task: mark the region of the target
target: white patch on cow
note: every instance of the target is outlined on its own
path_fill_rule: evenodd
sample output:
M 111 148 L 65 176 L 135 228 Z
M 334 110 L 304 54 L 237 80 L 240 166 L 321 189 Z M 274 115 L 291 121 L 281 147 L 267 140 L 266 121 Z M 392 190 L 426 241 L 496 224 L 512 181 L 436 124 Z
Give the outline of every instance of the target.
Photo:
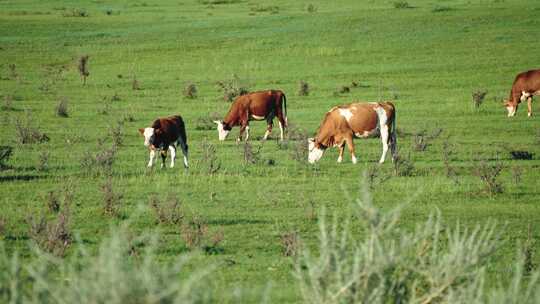
M 355 136 L 359 138 L 367 138 L 373 136 L 377 133 L 378 129 L 379 128 L 377 128 L 370 131 L 365 131 L 362 133 L 354 133 Z
M 351 118 L 352 118 L 353 114 L 350 109 L 340 109 L 342 108 L 338 109 L 341 116 L 342 116 L 348 121 L 346 122 L 350 122 Z
M 149 168 L 153 166 L 155 155 L 155 150 L 151 149 L 153 150 L 150 150 L 150 157 L 147 167 L 149 167 Z
M 324 152 L 325 151 L 316 147 L 315 146 L 315 142 L 313 138 L 309 138 L 311 139 L 308 139 L 308 152 L 309 150 L 308 158 L 308 162 L 312 164 L 319 160 L 322 156 Z
M 169 150 L 171 154 L 171 161 L 170 168 L 173 168 L 174 166 L 176 154 L 176 150 L 174 146 L 170 145 L 172 146 L 169 146 Z
M 389 132 L 387 123 L 388 119 L 386 112 L 383 107 L 377 106 L 375 110 L 378 116 L 378 127 L 380 131 L 381 139 L 383 146 L 383 151 L 379 163 L 383 163 L 386 157 L 386 154 L 388 150 L 388 144 Z
M 517 107 L 511 105 L 507 105 L 506 108 L 508 113 L 508 117 L 512 117 L 515 116 Z
M 277 122 L 279 123 L 280 133 L 280 138 L 282 142 L 284 139 L 284 131 L 281 121 Z
M 266 118 L 264 116 L 260 116 L 252 114 L 251 117 L 255 120 L 262 120 Z
M 340 163 L 344 160 L 343 159 L 342 155 L 339 155 L 337 161 L 339 163 Z
M 150 140 L 151 138 L 154 134 L 154 128 L 145 128 L 143 134 L 145 139 L 144 144 L 147 148 L 150 144 Z
M 357 159 L 354 154 L 353 156 L 352 154 L 351 159 L 353 164 L 356 164 L 357 163 Z
M 228 135 L 230 131 L 231 130 L 224 130 L 224 127 L 223 122 L 219 121 L 215 121 L 213 122 L 217 124 L 218 136 L 218 137 L 220 141 L 224 141 Z
M 183 156 L 184 164 L 185 168 L 188 168 L 189 167 L 188 163 L 188 159 L 186 155 Z

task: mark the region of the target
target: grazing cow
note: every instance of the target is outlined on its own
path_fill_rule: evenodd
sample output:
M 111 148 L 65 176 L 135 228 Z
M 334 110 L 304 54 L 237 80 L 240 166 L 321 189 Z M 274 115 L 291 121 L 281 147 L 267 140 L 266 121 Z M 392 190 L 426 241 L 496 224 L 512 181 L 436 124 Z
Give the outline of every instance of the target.
M 327 148 L 334 147 L 339 147 L 339 152 L 338 163 L 342 162 L 346 143 L 351 154 L 352 162 L 356 164 L 357 160 L 354 151 L 353 137 L 366 138 L 380 135 L 383 146 L 383 151 L 379 163 L 383 163 L 390 145 L 392 156 L 392 161 L 394 161 L 396 154 L 396 139 L 395 122 L 396 112 L 393 103 L 389 102 L 374 103 L 353 103 L 334 107 L 327 112 L 322 122 L 315 138 L 308 139 L 308 147 L 309 151 L 308 160 L 312 164 L 320 159 Z
M 156 149 L 161 152 L 162 160 L 161 168 L 163 168 L 165 164 L 165 160 L 167 156 L 167 150 L 170 150 L 171 154 L 171 161 L 170 168 L 174 167 L 174 165 L 176 154 L 176 144 L 178 144 L 182 150 L 184 157 L 184 167 L 188 169 L 188 148 L 184 120 L 178 115 L 169 117 L 156 119 L 150 127 L 142 129 L 139 129 L 139 133 L 144 136 L 145 140 L 144 145 L 148 147 L 150 151 L 150 159 L 147 166 L 152 168 L 154 161 Z
M 235 126 L 240 126 L 238 141 L 242 139 L 243 132 L 246 131 L 245 141 L 249 139 L 249 120 L 267 120 L 267 129 L 262 140 L 266 140 L 272 130 L 273 122 L 273 118 L 277 115 L 279 122 L 281 140 L 283 140 L 284 130 L 287 126 L 286 96 L 281 90 L 265 90 L 251 93 L 237 97 L 232 104 L 228 113 L 222 121 L 213 121 L 217 124 L 218 136 L 220 141 L 225 140 L 231 129 Z
M 535 70 L 531 70 L 524 72 L 518 74 L 514 80 L 510 94 L 509 99 L 504 101 L 504 105 L 506 108 L 508 113 L 508 117 L 512 117 L 515 116 L 519 103 L 527 100 L 528 104 L 528 116 L 531 117 L 532 115 L 532 99 L 534 95 L 540 95 L 540 69 Z

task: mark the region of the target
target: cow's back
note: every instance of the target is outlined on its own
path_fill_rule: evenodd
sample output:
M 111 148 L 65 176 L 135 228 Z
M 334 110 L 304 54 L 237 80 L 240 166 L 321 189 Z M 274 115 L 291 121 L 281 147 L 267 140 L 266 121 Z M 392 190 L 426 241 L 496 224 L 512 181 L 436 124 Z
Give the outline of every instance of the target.
M 522 90 L 523 91 L 527 92 L 539 90 L 540 88 L 540 69 L 535 70 L 531 70 L 524 72 L 518 74 L 515 79 L 512 88 L 515 91 L 519 91 L 520 94 Z

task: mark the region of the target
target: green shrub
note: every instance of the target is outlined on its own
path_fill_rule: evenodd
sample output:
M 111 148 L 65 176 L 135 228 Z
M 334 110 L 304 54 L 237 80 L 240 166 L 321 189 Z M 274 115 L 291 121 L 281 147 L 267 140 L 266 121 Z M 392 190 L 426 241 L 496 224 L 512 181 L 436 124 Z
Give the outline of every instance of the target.
M 320 218 L 319 244 L 313 253 L 305 248 L 295 262 L 295 276 L 298 281 L 303 301 L 307 303 L 536 303 L 540 297 L 538 272 L 533 272 L 527 280 L 523 275 L 523 258 L 516 261 L 513 281 L 507 286 L 499 286 L 493 289 L 484 289 L 488 261 L 502 244 L 501 233 L 492 222 L 472 229 L 445 226 L 439 213 L 432 214 L 424 223 L 419 223 L 413 231 L 401 229 L 398 224 L 400 219 L 399 207 L 389 212 L 382 212 L 373 205 L 366 189 L 363 199 L 357 201 L 353 206 L 355 223 L 350 223 L 350 216 L 344 219 L 336 217 L 329 226 L 324 213 Z M 360 225 L 362 233 L 358 234 L 358 230 L 350 227 Z

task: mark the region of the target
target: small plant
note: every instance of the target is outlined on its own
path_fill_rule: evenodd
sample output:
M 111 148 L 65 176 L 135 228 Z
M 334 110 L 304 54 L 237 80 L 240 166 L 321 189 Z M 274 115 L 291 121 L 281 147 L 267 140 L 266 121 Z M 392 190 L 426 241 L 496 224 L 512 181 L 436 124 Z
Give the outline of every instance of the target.
M 197 216 L 195 216 L 189 221 L 183 225 L 182 224 L 181 233 L 182 237 L 186 244 L 189 249 L 199 249 L 203 247 L 204 240 L 207 235 L 208 231 L 208 226 L 205 220 Z
M 61 203 L 60 205 L 60 200 L 57 193 L 53 191 L 49 191 L 46 196 L 46 203 L 48 210 L 52 213 L 57 213 L 60 211 Z
M 107 115 L 110 113 L 112 105 L 112 102 L 104 98 L 100 108 L 98 108 L 97 113 L 101 115 Z
M 43 213 L 37 218 L 31 215 L 27 219 L 29 227 L 29 236 L 40 249 L 59 257 L 65 256 L 67 250 L 72 242 L 72 235 L 70 227 L 70 202 L 65 200 L 61 209 L 53 220 L 47 220 L 47 216 Z
M 484 159 L 479 161 L 475 161 L 475 166 L 473 172 L 474 175 L 478 176 L 483 183 L 485 192 L 491 195 L 502 193 L 504 190 L 502 183 L 497 179 L 504 168 L 502 162 L 498 161 L 492 164 L 488 164 Z
M 487 91 L 476 91 L 472 93 L 472 97 L 473 105 L 475 109 L 479 109 L 480 107 L 483 103 L 486 95 L 487 95 Z
M 193 83 L 189 83 L 184 87 L 183 92 L 184 97 L 191 99 L 193 99 L 197 98 L 197 95 L 198 91 L 197 86 Z
M 313 221 L 317 220 L 317 215 L 316 204 L 314 200 L 310 199 L 308 202 L 306 207 L 305 208 L 305 213 L 306 219 L 310 220 L 308 221 Z
M 536 266 L 533 261 L 534 259 L 534 248 L 535 243 L 532 237 L 532 234 L 531 223 L 528 224 L 527 234 L 527 238 L 522 248 L 522 253 L 524 261 L 524 271 L 526 275 L 530 275 L 532 271 L 536 268 Z
M 37 171 L 46 171 L 48 168 L 49 156 L 50 154 L 48 150 L 43 150 L 38 154 L 38 158 L 36 168 Z
M 124 195 L 113 192 L 112 176 L 108 176 L 104 183 L 101 187 L 101 190 L 103 194 L 103 212 L 105 215 L 118 217 L 120 215 L 121 203 L 123 196 Z
M 67 97 L 61 97 L 55 109 L 55 112 L 57 116 L 62 117 L 67 117 L 69 116 L 68 111 L 68 101 Z
M 132 85 L 132 90 L 141 90 L 141 88 L 140 84 L 135 75 L 133 76 Z
M 309 85 L 306 81 L 302 80 L 299 82 L 299 86 L 298 95 L 301 96 L 308 96 L 310 91 L 310 89 Z
M 0 241 L 3 235 L 4 237 L 5 235 L 6 228 L 7 224 L 7 220 L 4 217 L 0 216 Z
M 254 7 L 251 7 L 251 11 L 254 12 L 267 12 L 271 14 L 278 14 L 279 12 L 279 7 L 270 5 L 268 6 L 260 5 L 258 5 Z
M 89 56 L 88 55 L 84 55 L 79 58 L 78 66 L 78 70 L 81 77 L 83 81 L 83 85 L 87 84 L 86 83 L 86 78 L 89 76 L 88 65 Z
M 532 160 L 534 155 L 535 154 L 527 151 L 513 150 L 514 151 L 510 151 L 511 158 L 515 160 Z
M 221 166 L 221 162 L 217 159 L 216 147 L 205 138 L 201 144 L 202 153 L 202 157 L 201 162 L 205 168 L 207 173 L 212 175 L 216 173 L 220 170 Z
M 337 94 L 341 94 L 350 93 L 350 91 L 351 91 L 349 86 L 344 85 L 340 87 L 339 87 L 337 92 L 339 93 Z
M 223 94 L 223 98 L 225 101 L 232 102 L 236 97 L 247 94 L 249 92 L 248 87 L 240 83 L 240 79 L 235 75 L 233 75 L 233 79 L 229 81 L 223 81 L 217 82 L 218 87 L 222 88 Z
M 117 148 L 114 144 L 109 148 L 105 148 L 102 142 L 98 142 L 98 146 L 99 152 L 95 153 L 88 151 L 84 153 L 80 163 L 84 171 L 89 174 L 90 173 L 108 175 L 112 175 L 112 167 L 116 158 Z
M 366 180 L 370 190 L 375 188 L 377 186 L 382 184 L 388 180 L 389 180 L 391 176 L 387 174 L 382 174 L 385 172 L 381 172 L 381 167 L 377 165 L 370 165 L 366 170 Z
M 177 197 L 172 194 L 170 194 L 165 202 L 161 202 L 158 196 L 155 195 L 151 196 L 149 204 L 156 216 L 157 222 L 163 224 L 168 224 L 177 225 L 181 224 L 185 216 L 180 202 Z
M 458 184 L 459 182 L 457 178 L 457 172 L 455 168 L 451 165 L 451 159 L 453 154 L 455 154 L 454 147 L 454 146 L 449 143 L 449 139 L 447 138 L 443 141 L 442 148 L 442 157 L 443 163 L 445 167 L 447 177 L 451 178 Z
M 120 121 L 117 121 L 116 126 L 110 128 L 110 135 L 112 139 L 113 145 L 115 147 L 119 147 L 123 145 L 124 139 L 124 134 L 123 129 L 124 123 L 122 120 L 118 120 Z
M 111 102 L 118 101 L 122 100 L 121 99 L 120 95 L 117 95 L 119 94 L 115 92 L 111 98 L 110 97 Z
M 13 148 L 10 146 L 0 146 L 0 170 L 2 170 L 8 168 L 8 165 L 6 164 L 9 160 L 12 155 L 13 151 Z
M 4 104 L 2 106 L 2 110 L 9 111 L 14 110 L 13 103 L 13 96 L 8 94 L 4 96 Z
M 15 120 L 15 125 L 16 137 L 18 144 L 28 144 L 41 143 L 49 141 L 49 137 L 44 133 L 43 133 L 36 128 L 31 125 L 32 119 L 28 114 L 25 120 L 19 118 Z
M 420 132 L 416 134 L 415 133 L 413 140 L 413 149 L 414 151 L 421 152 L 425 151 L 428 145 L 425 138 L 425 132 Z
M 298 234 L 298 232 L 294 231 L 290 232 L 288 232 L 281 234 L 280 238 L 282 250 L 282 253 L 284 256 L 293 257 L 297 256 L 300 251 L 301 245 Z
M 255 150 L 252 145 L 248 142 L 247 141 L 244 143 L 243 150 L 243 155 L 244 163 L 247 164 L 255 164 L 259 162 L 260 160 L 260 152 L 261 146 L 260 146 Z
M 197 118 L 196 122 L 195 123 L 195 129 L 198 130 L 215 130 L 217 125 L 213 122 L 221 119 L 219 113 L 214 112 L 209 114 L 208 115 Z
M 399 9 L 404 9 L 411 8 L 411 7 L 407 1 L 394 1 L 393 4 L 394 8 Z
M 85 9 L 75 8 L 70 10 L 65 10 L 62 14 L 63 17 L 89 17 L 89 14 Z
M 517 185 L 521 182 L 522 178 L 523 168 L 522 168 L 518 166 L 513 166 L 512 169 L 512 180 L 515 182 L 513 183 Z
M 414 173 L 414 166 L 409 154 L 407 157 L 405 157 L 397 152 L 396 155 L 395 159 L 393 163 L 394 171 L 394 175 L 397 176 L 412 176 Z
M 306 9 L 308 13 L 313 13 L 317 12 L 317 7 L 311 3 L 307 5 Z
M 16 79 L 20 76 L 19 75 L 17 71 L 16 65 L 13 63 L 9 64 L 8 63 L 9 75 L 9 79 Z

